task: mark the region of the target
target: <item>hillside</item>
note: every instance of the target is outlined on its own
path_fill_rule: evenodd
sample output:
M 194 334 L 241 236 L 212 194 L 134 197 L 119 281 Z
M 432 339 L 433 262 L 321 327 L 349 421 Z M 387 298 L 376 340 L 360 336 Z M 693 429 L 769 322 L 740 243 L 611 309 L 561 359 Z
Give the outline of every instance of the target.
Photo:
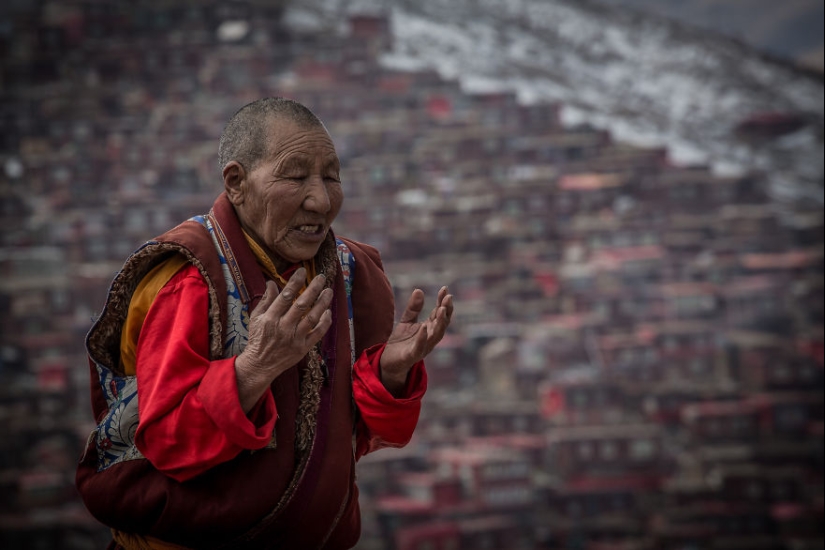
M 610 130 L 617 139 L 639 145 L 668 146 L 673 162 L 680 164 L 710 164 L 720 174 L 766 171 L 775 196 L 784 202 L 823 203 L 823 80 L 775 61 L 737 41 L 664 20 L 590 2 L 519 0 L 500 2 L 492 0 L 429 0 L 424 2 L 367 0 L 345 3 L 334 0 L 310 0 L 290 7 L 286 21 L 299 22 L 306 28 L 341 28 L 345 13 L 382 12 L 391 14 L 395 36 L 394 50 L 381 59 L 390 68 L 434 68 L 445 78 L 457 79 L 466 90 L 514 89 L 522 102 L 552 101 L 564 104 L 563 117 L 568 126 L 586 122 Z M 748 143 L 736 137 L 735 127 L 752 116 L 780 113 L 803 117 L 805 128 L 779 139 Z

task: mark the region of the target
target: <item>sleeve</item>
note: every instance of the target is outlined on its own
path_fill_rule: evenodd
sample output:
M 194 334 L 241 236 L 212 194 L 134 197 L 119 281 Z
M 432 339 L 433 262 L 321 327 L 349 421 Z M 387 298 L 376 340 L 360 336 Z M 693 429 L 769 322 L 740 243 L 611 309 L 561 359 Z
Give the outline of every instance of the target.
M 136 364 L 139 393 L 139 408 L 140 420 L 135 437 L 136 446 L 157 469 L 177 481 L 185 481 L 237 456 L 242 450 L 264 448 L 269 442 L 278 416 L 272 392 L 268 390 L 247 416 L 239 403 L 234 358 L 209 361 L 208 287 L 196 268 L 190 266 L 177 273 L 160 291 L 149 310 L 139 336 Z
M 362 352 L 378 344 L 386 343 L 394 327 L 394 296 L 392 288 L 383 268 L 379 252 L 375 248 L 365 244 L 347 240 L 346 242 L 355 257 L 355 267 L 352 279 L 352 295 L 353 315 L 355 323 L 356 356 L 360 356 Z
M 422 400 L 427 388 L 427 376 L 423 361 L 416 363 L 410 371 L 405 391 L 402 397 L 395 399 L 383 385 L 380 374 L 380 359 L 386 344 L 378 344 L 364 351 L 353 367 L 353 395 L 359 413 L 357 423 L 356 459 L 382 448 L 392 447 L 396 448 L 405 446 L 411 439 L 419 418 Z

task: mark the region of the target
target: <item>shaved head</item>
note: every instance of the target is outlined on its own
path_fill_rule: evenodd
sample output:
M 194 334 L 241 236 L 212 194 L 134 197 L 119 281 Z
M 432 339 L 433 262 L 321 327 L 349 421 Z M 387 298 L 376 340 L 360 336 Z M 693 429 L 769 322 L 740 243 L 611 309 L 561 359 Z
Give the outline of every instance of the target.
M 254 170 L 258 163 L 274 151 L 268 151 L 270 122 L 278 120 L 294 123 L 305 128 L 324 127 L 320 119 L 306 107 L 297 101 L 279 97 L 270 97 L 261 99 L 244 106 L 230 118 L 220 138 L 218 155 L 220 172 L 231 161 L 237 161 L 248 171 Z

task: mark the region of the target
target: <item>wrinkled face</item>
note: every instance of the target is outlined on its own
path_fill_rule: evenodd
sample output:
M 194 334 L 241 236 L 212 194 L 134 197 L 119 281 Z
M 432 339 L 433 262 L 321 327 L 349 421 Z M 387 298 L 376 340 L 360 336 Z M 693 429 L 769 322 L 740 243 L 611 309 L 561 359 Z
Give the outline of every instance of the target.
M 304 127 L 290 121 L 275 120 L 269 138 L 269 156 L 260 162 L 254 170 L 247 172 L 238 163 L 229 163 L 224 169 L 224 180 L 227 193 L 234 206 L 243 227 L 274 259 L 281 258 L 291 264 L 310 259 L 316 255 L 341 207 L 343 196 L 339 173 L 339 162 L 332 140 L 323 127 Z

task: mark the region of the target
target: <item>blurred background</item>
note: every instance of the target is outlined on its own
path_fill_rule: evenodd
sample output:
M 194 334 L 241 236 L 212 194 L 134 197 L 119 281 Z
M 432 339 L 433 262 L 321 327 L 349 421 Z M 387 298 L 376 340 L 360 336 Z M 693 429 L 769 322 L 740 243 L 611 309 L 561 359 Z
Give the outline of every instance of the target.
M 358 466 L 364 524 L 361 550 L 556 549 L 819 549 L 823 547 L 823 3 L 818 1 L 652 0 L 189 1 L 3 0 L 0 17 L 0 548 L 104 548 L 109 533 L 86 513 L 73 488 L 74 467 L 92 427 L 84 338 L 123 259 L 144 241 L 209 207 L 221 189 L 216 151 L 223 124 L 239 107 L 262 96 L 283 95 L 304 102 L 327 123 L 342 161 L 346 201 L 335 230 L 379 247 L 399 301 L 419 286 L 431 297 L 448 283 L 458 302 L 452 330 L 428 361 L 430 386 L 415 439 L 407 448 L 368 455 Z

